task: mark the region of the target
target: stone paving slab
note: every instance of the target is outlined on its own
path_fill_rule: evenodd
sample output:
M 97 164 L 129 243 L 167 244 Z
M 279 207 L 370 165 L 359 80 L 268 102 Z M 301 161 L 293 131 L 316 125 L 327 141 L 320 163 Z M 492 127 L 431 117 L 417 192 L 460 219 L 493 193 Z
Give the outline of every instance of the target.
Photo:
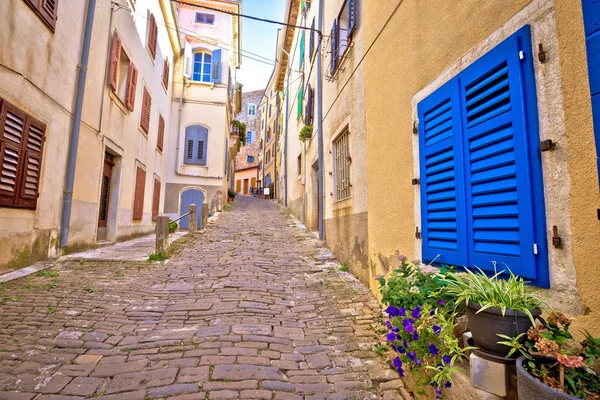
M 175 255 L 166 263 L 150 263 L 115 250 L 112 258 L 101 262 L 79 256 L 23 278 L 0 284 L 0 400 L 61 400 L 97 397 L 110 400 L 135 400 L 162 398 L 181 400 L 216 399 L 398 399 L 410 398 L 399 377 L 373 349 L 377 342 L 381 309 L 367 288 L 349 274 L 338 270 L 339 265 L 324 246 L 277 206 L 268 201 L 240 195 L 233 210 L 210 222 L 201 234 L 181 239 Z

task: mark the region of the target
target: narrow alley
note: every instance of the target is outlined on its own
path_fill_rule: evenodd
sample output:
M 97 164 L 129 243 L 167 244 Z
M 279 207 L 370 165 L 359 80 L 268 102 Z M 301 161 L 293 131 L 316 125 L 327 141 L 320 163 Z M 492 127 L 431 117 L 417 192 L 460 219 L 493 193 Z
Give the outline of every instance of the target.
M 368 288 L 340 268 L 328 251 L 308 232 L 299 228 L 288 214 L 271 202 L 239 195 L 233 210 L 223 213 L 202 232 L 193 238 L 184 238 L 175 255 L 164 264 L 128 261 L 100 262 L 76 260 L 0 286 L 0 399 L 29 400 L 35 398 L 43 400 L 102 396 L 106 399 L 176 398 L 181 399 L 400 399 L 409 397 L 398 375 L 373 349 L 379 339 L 377 328 L 381 310 Z

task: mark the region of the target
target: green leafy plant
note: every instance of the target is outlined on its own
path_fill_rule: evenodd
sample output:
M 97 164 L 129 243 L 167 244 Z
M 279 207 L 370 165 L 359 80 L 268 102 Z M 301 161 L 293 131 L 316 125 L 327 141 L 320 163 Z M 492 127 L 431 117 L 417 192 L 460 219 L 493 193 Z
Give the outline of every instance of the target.
M 171 233 L 175 232 L 178 228 L 178 224 L 175 222 L 171 221 L 170 223 L 169 221 L 169 232 Z
M 233 209 L 233 206 L 229 204 L 224 204 L 223 207 L 224 211 L 229 211 Z
M 237 193 L 236 192 L 234 189 L 229 188 L 228 191 L 228 197 L 232 199 L 235 199 Z
M 83 290 L 89 293 L 93 293 L 97 292 L 97 290 L 91 287 L 86 285 L 86 286 L 83 287 Z
M 347 265 L 345 264 L 343 265 L 339 268 L 338 269 L 339 271 L 344 272 L 348 272 L 349 269 Z
M 552 311 L 547 320 L 538 317 L 540 324 L 530 328 L 527 334 L 527 339 L 523 345 L 519 341 L 520 337 L 512 338 L 501 335 L 497 335 L 507 340 L 498 343 L 511 347 L 511 353 L 518 351 L 529 360 L 522 365 L 529 373 L 543 383 L 553 388 L 582 399 L 600 399 L 600 338 L 594 338 L 589 332 L 585 331 L 583 341 L 575 340 L 569 330 L 571 321 L 568 317 L 561 313 Z M 536 354 L 551 357 L 554 362 L 536 358 Z
M 529 310 L 545 307 L 549 308 L 547 302 L 530 290 L 523 279 L 514 275 L 510 270 L 506 280 L 500 277 L 505 271 L 500 271 L 491 276 L 486 275 L 482 270 L 478 268 L 479 273 L 474 273 L 465 267 L 465 274 L 450 273 L 444 280 L 446 287 L 445 292 L 455 297 L 457 303 L 463 303 L 467 305 L 472 302 L 481 306 L 477 313 L 481 312 L 491 307 L 499 308 L 504 316 L 507 309 L 523 312 L 530 318 L 531 322 L 535 325 L 534 318 Z
M 239 137 L 241 145 L 245 147 L 246 141 L 246 137 L 247 125 L 244 123 L 238 120 L 232 120 L 232 125 L 234 129 L 234 133 L 237 133 Z
M 55 315 L 57 310 L 56 309 L 56 308 L 49 306 L 48 307 L 48 315 Z
M 299 135 L 299 140 L 303 142 L 310 138 L 312 136 L 313 130 L 313 126 L 305 126 L 300 130 Z
M 149 262 L 155 262 L 159 261 L 161 262 L 167 259 L 166 253 L 163 251 L 162 251 L 158 253 L 153 253 L 149 254 L 148 259 Z

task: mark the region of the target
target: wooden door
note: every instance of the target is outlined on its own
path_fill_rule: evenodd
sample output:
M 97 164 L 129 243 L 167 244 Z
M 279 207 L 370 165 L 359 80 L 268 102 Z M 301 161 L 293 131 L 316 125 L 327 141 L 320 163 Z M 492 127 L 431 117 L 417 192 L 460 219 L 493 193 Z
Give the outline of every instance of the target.
M 98 227 L 106 228 L 107 224 L 109 207 L 110 191 L 110 187 L 112 171 L 113 164 L 107 159 L 105 159 L 104 164 L 103 170 L 101 191 L 100 204 L 100 209 L 98 221 Z
M 236 183 L 236 192 L 241 192 L 241 180 L 237 180 Z
M 193 189 L 189 189 L 182 193 L 181 202 L 181 206 L 180 215 L 183 215 L 189 212 L 189 204 L 196 204 L 197 216 L 197 228 L 200 229 L 202 225 L 202 210 L 204 199 L 204 195 L 202 191 Z M 180 228 L 185 229 L 189 229 L 189 215 L 180 220 Z
M 244 179 L 243 186 L 243 194 L 247 195 L 248 194 L 249 184 L 249 179 Z

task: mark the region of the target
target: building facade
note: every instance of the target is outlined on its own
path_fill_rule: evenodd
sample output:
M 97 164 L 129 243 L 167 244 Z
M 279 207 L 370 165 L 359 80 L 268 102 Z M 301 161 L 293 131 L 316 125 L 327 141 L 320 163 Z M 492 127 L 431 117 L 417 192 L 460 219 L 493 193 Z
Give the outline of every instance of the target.
M 165 204 L 164 212 L 173 219 L 186 213 L 190 204 L 202 205 L 202 213 L 198 213 L 200 227 L 207 216 L 208 212 L 220 209 L 227 196 L 227 190 L 233 183 L 234 176 L 233 167 L 237 138 L 231 134 L 233 117 L 241 108 L 240 87 L 235 80 L 236 69 L 241 65 L 241 42 L 240 19 L 230 13 L 240 14 L 242 1 L 218 0 L 193 1 L 194 5 L 177 4 L 177 10 L 182 42 L 187 43 L 191 49 L 190 78 L 183 78 L 185 57 L 178 58 L 174 68 L 173 96 L 171 106 L 170 145 L 173 150 L 169 153 Z M 180 227 L 186 228 L 188 224 L 186 216 L 181 222 Z M 215 12 L 215 8 L 226 12 Z
M 247 92 L 242 94 L 242 105 L 240 113 L 235 118 L 242 123 L 246 124 L 246 141 L 235 158 L 235 191 L 241 193 L 246 194 L 257 189 L 259 168 L 260 144 L 262 128 L 261 127 L 261 113 L 259 105 L 265 90 L 256 90 L 258 91 Z
M 600 3 L 592 0 L 547 0 L 469 1 L 443 6 L 429 2 L 405 1 L 398 5 L 364 0 L 365 41 L 371 49 L 365 59 L 367 143 L 369 270 L 373 292 L 377 292 L 376 275 L 389 273 L 395 266 L 399 254 L 429 262 L 481 268 L 488 271 L 509 269 L 541 288 L 553 306 L 576 317 L 575 325 L 600 334 L 600 296 L 595 251 L 600 241 L 600 197 L 598 175 L 598 86 Z
M 88 2 L 63 0 L 51 2 L 11 1 L 0 4 L 0 64 L 2 109 L 0 146 L 2 186 L 0 190 L 0 271 L 12 270 L 59 254 L 93 246 L 99 242 L 121 240 L 152 231 L 154 218 L 162 208 L 161 195 L 164 191 L 166 163 L 161 153 L 167 148 L 163 142 L 170 116 L 171 65 L 180 48 L 173 7 L 167 0 L 126 1 L 119 5 L 108 2 L 97 2 L 94 12 L 87 76 L 80 125 L 79 145 L 70 151 L 77 151 L 69 226 L 61 226 L 68 153 L 77 90 L 78 66 L 80 62 Z M 28 59 L 22 54 L 29 54 L 44 62 Z M 59 243 L 62 229 L 64 244 Z

